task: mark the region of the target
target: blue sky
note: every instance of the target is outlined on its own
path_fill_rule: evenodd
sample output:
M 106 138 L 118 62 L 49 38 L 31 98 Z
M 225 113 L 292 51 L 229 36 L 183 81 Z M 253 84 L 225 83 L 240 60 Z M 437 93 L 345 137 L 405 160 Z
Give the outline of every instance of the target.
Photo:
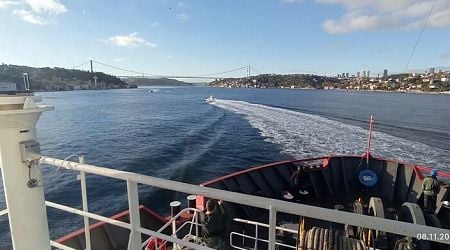
M 223 71 L 249 65 L 257 70 L 252 73 L 311 73 L 332 75 L 347 71 L 354 75 L 357 71 L 370 70 L 374 75 L 386 68 L 391 72 L 403 72 L 421 28 L 435 0 L 226 0 L 222 1 L 200 0 L 184 1 L 162 0 L 133 1 L 101 0 L 92 1 L 78 0 L 0 0 L 0 62 L 13 64 L 71 68 L 84 62 L 91 58 L 104 63 L 137 71 L 161 74 L 194 75 Z M 434 8 L 415 54 L 409 66 L 409 70 L 450 66 L 450 0 L 436 0 Z M 121 75 L 128 73 L 95 65 L 95 70 Z M 246 71 L 238 71 L 230 76 L 243 76 Z

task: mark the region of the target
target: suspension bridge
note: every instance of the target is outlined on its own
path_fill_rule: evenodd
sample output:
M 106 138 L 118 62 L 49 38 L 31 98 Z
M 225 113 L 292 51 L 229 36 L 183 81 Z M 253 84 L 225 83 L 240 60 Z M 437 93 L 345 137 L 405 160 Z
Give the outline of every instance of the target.
M 183 79 L 221 79 L 225 78 L 225 75 L 232 73 L 242 73 L 242 76 L 248 78 L 255 73 L 257 74 L 258 72 L 254 67 L 250 66 L 245 66 L 229 70 L 224 71 L 205 74 L 197 75 L 164 75 L 152 73 L 138 71 L 130 69 L 119 67 L 105 63 L 94 60 L 89 60 L 78 65 L 73 67 L 73 69 L 81 70 L 85 69 L 93 73 L 94 73 L 94 65 L 108 68 L 113 69 L 120 72 L 124 72 L 124 74 L 116 75 L 116 77 L 123 78 L 160 78 Z

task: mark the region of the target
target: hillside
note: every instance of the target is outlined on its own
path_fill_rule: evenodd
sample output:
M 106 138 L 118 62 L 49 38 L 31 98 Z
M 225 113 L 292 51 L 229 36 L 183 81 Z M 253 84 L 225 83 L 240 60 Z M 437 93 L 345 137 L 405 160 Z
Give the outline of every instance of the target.
M 124 80 L 129 84 L 140 86 L 193 86 L 193 84 L 173 79 L 163 78 L 154 79 L 144 78 L 130 78 Z
M 65 90 L 88 89 L 103 89 L 124 88 L 128 87 L 127 83 L 114 76 L 99 72 L 92 73 L 88 71 L 84 71 L 60 68 L 51 68 L 47 67 L 43 68 L 37 68 L 24 66 L 1 64 L 0 67 L 0 83 L 15 83 L 19 90 L 23 90 L 23 73 L 28 73 L 30 82 L 30 91 L 56 91 Z M 97 83 L 95 83 L 94 77 L 97 77 Z
M 337 83 L 340 81 L 337 79 L 332 77 L 320 76 L 316 75 L 298 74 L 287 75 L 269 74 L 263 74 L 261 75 L 253 76 L 248 79 L 246 78 L 228 78 L 214 81 L 208 84 L 210 86 L 225 87 L 253 87 L 276 88 L 310 88 L 321 89 L 324 85 Z

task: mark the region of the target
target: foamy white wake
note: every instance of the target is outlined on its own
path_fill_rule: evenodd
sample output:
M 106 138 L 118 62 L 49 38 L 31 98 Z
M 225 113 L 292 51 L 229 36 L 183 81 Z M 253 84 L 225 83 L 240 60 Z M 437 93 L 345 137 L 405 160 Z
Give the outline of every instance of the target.
M 350 125 L 318 116 L 299 112 L 241 101 L 225 100 L 218 99 L 212 104 L 218 107 L 243 115 L 249 122 L 254 127 L 260 130 L 261 135 L 268 141 L 280 145 L 282 149 L 282 152 L 296 158 L 300 158 L 333 154 L 362 154 L 365 150 L 368 131 L 357 126 Z M 450 168 L 450 152 L 445 150 L 431 147 L 425 144 L 393 136 L 379 132 L 374 132 L 372 143 L 372 154 L 387 158 L 403 160 L 408 162 L 446 169 Z

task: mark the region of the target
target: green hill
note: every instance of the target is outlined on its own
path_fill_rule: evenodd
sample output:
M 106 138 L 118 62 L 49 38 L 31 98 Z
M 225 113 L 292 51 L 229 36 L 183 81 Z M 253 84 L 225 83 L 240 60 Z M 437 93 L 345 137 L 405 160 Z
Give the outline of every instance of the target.
M 124 88 L 128 87 L 127 83 L 114 76 L 99 72 L 93 72 L 60 68 L 51 68 L 47 67 L 43 68 L 37 68 L 24 66 L 1 64 L 0 67 L 0 83 L 15 83 L 19 90 L 23 90 L 23 73 L 28 73 L 30 82 L 30 91 L 56 91 L 65 90 L 88 89 L 103 89 Z M 97 77 L 97 84 L 95 84 L 94 77 Z
M 262 75 L 253 76 L 249 78 L 233 78 L 219 79 L 209 83 L 209 86 L 230 87 L 252 87 L 275 88 L 308 88 L 321 89 L 324 85 L 329 84 L 334 84 L 339 82 L 339 80 L 333 77 L 329 77 L 316 75 L 306 74 L 292 74 L 288 75 L 272 74 L 260 74 Z

